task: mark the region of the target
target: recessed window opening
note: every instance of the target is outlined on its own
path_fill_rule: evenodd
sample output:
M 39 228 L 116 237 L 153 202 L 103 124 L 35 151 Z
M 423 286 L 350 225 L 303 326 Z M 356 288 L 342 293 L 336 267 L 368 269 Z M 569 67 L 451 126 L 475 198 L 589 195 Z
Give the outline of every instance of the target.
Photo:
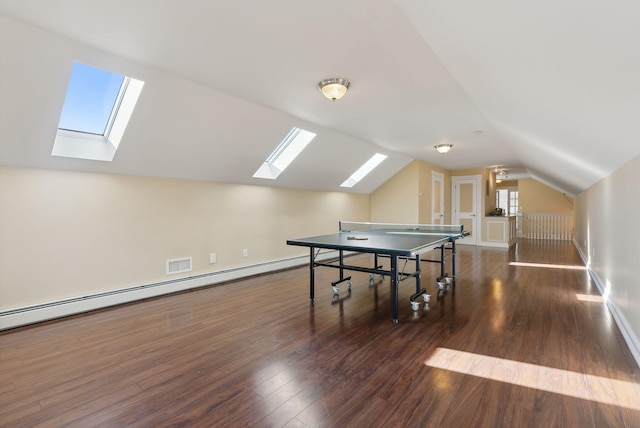
M 75 158 L 108 161 L 112 160 L 123 136 L 145 82 L 115 73 L 80 63 L 74 62 L 53 148 L 52 155 Z
M 254 174 L 253 177 L 257 178 L 272 179 L 276 179 L 307 146 L 312 141 L 316 134 L 296 127 L 295 126 L 279 144 L 266 160 Z
M 387 158 L 387 155 L 377 153 L 373 156 L 355 172 L 346 180 L 341 184 L 341 187 L 352 187 L 360 181 L 374 169 L 384 160 Z

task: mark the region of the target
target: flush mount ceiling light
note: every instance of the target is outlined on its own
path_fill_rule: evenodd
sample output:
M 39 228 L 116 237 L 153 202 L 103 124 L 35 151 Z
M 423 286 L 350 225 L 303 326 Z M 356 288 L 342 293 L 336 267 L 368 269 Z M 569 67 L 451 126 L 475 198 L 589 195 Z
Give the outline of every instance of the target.
M 437 151 L 442 154 L 444 154 L 450 151 L 453 146 L 452 144 L 441 144 L 434 146 Z
M 318 89 L 328 98 L 334 101 L 343 97 L 347 91 L 351 83 L 345 79 L 339 78 L 331 78 L 323 80 L 317 84 Z

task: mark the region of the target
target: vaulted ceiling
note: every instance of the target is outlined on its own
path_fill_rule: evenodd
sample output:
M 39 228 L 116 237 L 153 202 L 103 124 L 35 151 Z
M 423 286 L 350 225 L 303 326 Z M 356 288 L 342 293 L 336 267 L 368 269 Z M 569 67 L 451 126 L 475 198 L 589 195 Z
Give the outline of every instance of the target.
M 529 176 L 573 196 L 640 154 L 640 4 L 635 0 L 611 2 L 567 0 L 520 2 L 501 0 L 472 1 L 378 0 L 246 0 L 0 0 L 0 165 L 5 165 L 254 184 L 320 190 L 342 190 L 339 185 L 377 151 L 389 156 L 380 167 L 349 191 L 369 194 L 415 158 L 453 171 L 499 165 L 509 170 L 512 177 Z M 79 61 L 146 81 L 144 90 L 113 162 L 105 162 L 52 157 L 51 151 L 73 61 Z M 275 181 L 252 178 L 253 173 L 294 125 L 319 134 L 297 160 Z M 320 95 L 315 83 L 330 76 L 351 80 L 351 87 L 344 98 L 333 103 Z M 453 143 L 451 152 L 441 156 L 432 147 L 440 143 Z

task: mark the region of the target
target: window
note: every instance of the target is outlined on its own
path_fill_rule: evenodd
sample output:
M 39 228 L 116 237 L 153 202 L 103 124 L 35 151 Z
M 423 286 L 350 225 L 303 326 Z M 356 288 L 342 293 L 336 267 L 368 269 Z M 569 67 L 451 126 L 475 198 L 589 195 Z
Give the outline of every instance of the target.
M 505 213 L 508 213 L 508 189 L 497 189 L 496 194 L 496 207 L 498 208 L 502 208 Z
M 276 179 L 316 136 L 317 134 L 294 127 L 279 144 L 266 160 L 254 174 L 253 177 L 257 178 L 272 179 Z
M 341 184 L 341 187 L 352 187 L 356 184 L 361 180 L 374 169 L 384 160 L 387 158 L 387 155 L 377 153 L 373 156 L 355 172 L 346 180 Z
M 518 200 L 518 191 L 516 190 L 510 190 L 509 193 L 509 213 L 512 214 L 517 214 L 518 212 L 519 207 Z
M 53 148 L 52 155 L 57 156 L 95 160 L 112 161 L 141 92 L 144 82 L 84 64 L 74 62 Z
M 496 207 L 503 209 L 505 213 L 513 215 L 517 214 L 519 208 L 518 199 L 518 191 L 514 188 L 501 188 L 496 190 Z
M 58 128 L 71 131 L 101 135 L 105 134 L 109 120 L 113 113 L 124 80 L 124 76 L 79 63 L 74 63 Z

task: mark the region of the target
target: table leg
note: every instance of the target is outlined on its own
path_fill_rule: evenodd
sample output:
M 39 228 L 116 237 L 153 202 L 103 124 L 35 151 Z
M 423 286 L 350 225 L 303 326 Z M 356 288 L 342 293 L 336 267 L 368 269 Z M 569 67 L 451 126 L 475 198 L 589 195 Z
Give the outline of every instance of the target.
M 456 267 L 455 256 L 456 251 L 455 244 L 455 240 L 452 240 L 452 246 L 451 250 L 452 254 L 452 277 L 455 278 L 455 265 Z
M 399 297 L 398 284 L 397 259 L 397 256 L 391 256 L 390 258 L 391 270 L 390 268 L 391 275 L 391 279 L 392 307 L 392 311 L 393 323 L 398 323 L 398 301 Z
M 415 268 L 416 276 L 415 274 L 416 284 L 416 293 L 419 293 L 421 290 L 421 270 L 420 257 L 419 255 L 415 257 L 416 264 Z
M 314 277 L 315 259 L 314 248 L 310 246 L 310 265 L 309 263 L 310 271 L 310 300 L 313 304 L 314 298 Z

